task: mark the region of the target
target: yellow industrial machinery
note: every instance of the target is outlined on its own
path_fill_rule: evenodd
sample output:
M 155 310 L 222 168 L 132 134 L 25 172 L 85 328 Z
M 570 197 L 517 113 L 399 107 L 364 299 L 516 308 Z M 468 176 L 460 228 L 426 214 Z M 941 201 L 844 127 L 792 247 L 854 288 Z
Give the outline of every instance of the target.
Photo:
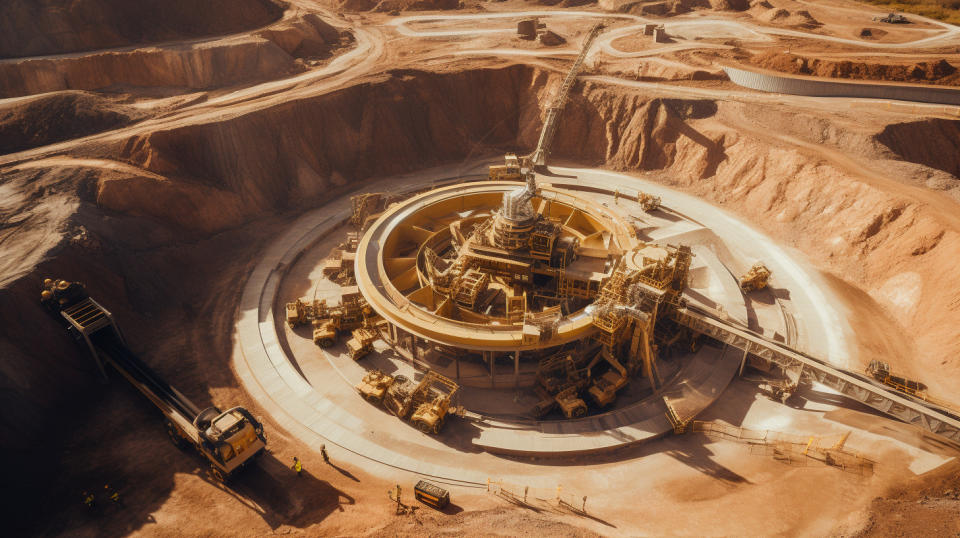
M 373 342 L 379 338 L 377 334 L 372 328 L 364 327 L 353 330 L 351 338 L 346 342 L 346 346 L 351 359 L 358 360 L 368 354 L 373 350 Z
M 555 399 L 560 409 L 566 418 L 577 418 L 585 416 L 587 412 L 587 405 L 579 396 L 579 387 L 574 385 L 558 392 Z
M 535 392 L 540 399 L 534 407 L 532 414 L 539 419 L 558 407 L 566 418 L 575 418 L 585 415 L 587 410 L 586 404 L 578 395 L 590 382 L 590 367 L 583 367 L 581 361 L 584 354 L 571 352 L 562 352 L 541 360 L 538 366 L 536 381 Z
M 340 304 L 333 306 L 327 306 L 325 300 L 317 301 L 315 305 L 313 322 L 313 341 L 321 347 L 327 348 L 333 345 L 339 332 L 350 331 L 363 327 L 373 313 L 372 310 L 354 286 L 343 288 L 342 300 Z
M 243 407 L 233 407 L 224 412 L 217 407 L 199 408 L 185 396 L 161 378 L 128 348 L 110 313 L 89 296 L 81 284 L 62 280 L 45 279 L 41 296 L 41 304 L 64 325 L 77 341 L 83 341 L 105 376 L 104 363 L 109 364 L 155 405 L 165 417 L 165 425 L 170 439 L 179 447 L 193 446 L 209 463 L 210 475 L 219 480 L 225 480 L 263 453 L 266 443 L 262 425 Z
M 449 503 L 449 492 L 446 490 L 424 480 L 420 480 L 414 487 L 414 494 L 416 499 L 437 509 L 443 510 Z
M 412 424 L 425 433 L 439 433 L 443 426 L 454 396 L 459 389 L 459 384 L 437 372 L 429 371 L 419 383 L 414 383 L 404 375 L 390 376 L 379 371 L 370 371 L 356 388 L 369 402 L 380 403 L 388 410 L 403 420 L 409 420 Z
M 771 271 L 761 262 L 756 262 L 747 273 L 740 277 L 739 282 L 740 287 L 744 294 L 755 290 L 759 290 L 764 288 L 768 285 L 768 281 L 771 275 Z
M 882 383 L 895 389 L 896 390 L 924 400 L 928 399 L 926 385 L 918 381 L 899 376 L 892 375 L 890 367 L 888 363 L 878 360 L 874 360 L 869 363 L 866 372 L 873 377 Z
M 356 388 L 363 398 L 373 403 L 378 404 L 382 403 L 387 390 L 395 383 L 396 378 L 384 373 L 379 370 L 368 371 Z M 396 376 L 399 378 L 407 379 L 402 376 Z
M 637 202 L 646 213 L 657 209 L 661 206 L 661 197 L 655 196 L 639 191 L 637 197 Z
M 603 408 L 613 403 L 619 390 L 626 386 L 629 380 L 629 375 L 627 369 L 620 364 L 605 348 L 598 356 L 603 358 L 610 364 L 612 368 L 599 377 L 595 378 L 587 390 L 587 392 L 597 406 Z
M 286 321 L 291 328 L 307 323 L 315 319 L 315 314 L 317 307 L 317 301 L 304 301 L 298 298 L 297 301 L 286 304 Z
M 509 153 L 505 155 L 505 165 L 491 165 L 489 168 L 489 181 L 513 181 L 522 180 L 524 176 L 521 170 L 521 163 L 519 158 L 515 154 Z
M 350 223 L 357 227 L 358 229 L 363 230 L 391 204 L 400 198 L 392 193 L 365 193 L 351 197 L 352 211 L 350 219 Z

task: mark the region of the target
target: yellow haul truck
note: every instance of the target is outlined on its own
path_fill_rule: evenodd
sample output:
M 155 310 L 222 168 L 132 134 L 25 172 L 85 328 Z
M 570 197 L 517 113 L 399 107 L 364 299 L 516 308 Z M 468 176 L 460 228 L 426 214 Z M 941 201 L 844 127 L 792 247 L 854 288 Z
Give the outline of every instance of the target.
M 224 412 L 215 406 L 201 410 L 185 396 L 158 376 L 128 348 L 110 313 L 87 294 L 82 285 L 76 282 L 46 279 L 41 294 L 41 304 L 64 325 L 75 340 L 85 345 L 93 356 L 102 374 L 107 376 L 103 364 L 109 364 L 154 404 L 164 414 L 167 432 L 174 444 L 181 448 L 191 444 L 209 463 L 211 476 L 224 481 L 265 451 L 266 440 L 261 423 L 242 407 L 233 407 Z

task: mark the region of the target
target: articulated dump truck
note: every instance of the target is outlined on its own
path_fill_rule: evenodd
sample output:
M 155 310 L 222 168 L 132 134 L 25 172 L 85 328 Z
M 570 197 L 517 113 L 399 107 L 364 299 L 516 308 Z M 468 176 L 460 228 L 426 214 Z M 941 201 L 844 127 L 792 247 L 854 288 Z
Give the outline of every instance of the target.
M 41 304 L 64 325 L 75 340 L 89 350 L 104 375 L 103 364 L 109 364 L 154 404 L 164 416 L 167 432 L 174 444 L 181 448 L 192 446 L 209 462 L 211 476 L 223 482 L 265 451 L 266 440 L 261 423 L 242 407 L 233 407 L 224 412 L 215 406 L 201 410 L 184 395 L 164 381 L 128 348 L 111 314 L 88 295 L 81 283 L 46 279 L 41 294 Z

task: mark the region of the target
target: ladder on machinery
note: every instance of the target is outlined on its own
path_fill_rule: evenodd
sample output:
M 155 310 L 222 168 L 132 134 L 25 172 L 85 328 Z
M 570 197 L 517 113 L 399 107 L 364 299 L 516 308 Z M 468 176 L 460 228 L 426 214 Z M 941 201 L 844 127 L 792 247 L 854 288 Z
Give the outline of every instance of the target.
M 548 110 L 536 149 L 529 158 L 533 165 L 539 167 L 545 166 L 546 158 L 557 127 L 557 120 L 565 105 L 568 98 L 569 92 L 573 85 L 580 69 L 594 41 L 604 28 L 604 24 L 597 24 L 591 30 L 585 41 L 581 51 L 564 80 L 557 97 Z

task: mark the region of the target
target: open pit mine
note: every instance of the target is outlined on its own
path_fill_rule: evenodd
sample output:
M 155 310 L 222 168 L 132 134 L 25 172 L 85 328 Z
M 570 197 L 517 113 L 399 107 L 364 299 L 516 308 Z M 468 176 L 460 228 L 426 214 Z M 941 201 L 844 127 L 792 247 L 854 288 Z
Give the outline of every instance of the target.
M 0 421 L 5 462 L 4 533 L 12 536 L 515 535 L 569 536 L 956 535 L 960 530 L 960 90 L 960 27 L 950 24 L 956 8 L 895 14 L 850 0 L 503 2 L 300 0 L 174 1 L 48 0 L 0 4 Z

